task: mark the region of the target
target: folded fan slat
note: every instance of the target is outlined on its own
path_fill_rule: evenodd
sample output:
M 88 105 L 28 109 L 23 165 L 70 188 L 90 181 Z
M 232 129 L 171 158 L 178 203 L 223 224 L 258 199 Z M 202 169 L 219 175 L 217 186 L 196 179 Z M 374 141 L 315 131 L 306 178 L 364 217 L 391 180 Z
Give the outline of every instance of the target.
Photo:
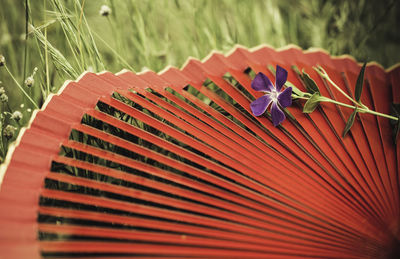
M 116 75 L 108 72 L 99 74 L 87 73 L 77 81 L 66 83 L 59 94 L 50 99 L 25 131 L 8 162 L 0 193 L 0 258 L 253 258 L 395 258 L 400 235 L 399 186 L 399 144 L 394 146 L 388 119 L 360 113 L 347 136 L 342 138 L 342 131 L 352 110 L 324 102 L 311 114 L 302 114 L 302 104 L 294 102 L 284 123 L 277 128 L 272 125 L 270 115 L 254 117 L 249 104 L 262 94 L 251 89 L 251 80 L 259 71 L 264 73 L 274 82 L 274 75 L 270 69 L 278 64 L 288 70 L 288 80 L 302 91 L 306 90 L 296 71 L 304 69 L 319 86 L 321 94 L 349 105 L 353 104 L 313 70 L 313 66 L 321 65 L 340 88 L 352 97 L 360 66 L 350 57 L 333 58 L 323 51 L 305 52 L 294 46 L 281 50 L 265 47 L 250 50 L 239 47 L 227 55 L 214 53 L 203 61 L 190 59 L 183 69 L 170 68 L 158 74 L 150 71 L 140 74 L 124 71 Z M 398 67 L 386 72 L 376 64 L 368 65 L 361 101 L 373 110 L 390 114 L 390 102 L 399 102 L 400 75 Z

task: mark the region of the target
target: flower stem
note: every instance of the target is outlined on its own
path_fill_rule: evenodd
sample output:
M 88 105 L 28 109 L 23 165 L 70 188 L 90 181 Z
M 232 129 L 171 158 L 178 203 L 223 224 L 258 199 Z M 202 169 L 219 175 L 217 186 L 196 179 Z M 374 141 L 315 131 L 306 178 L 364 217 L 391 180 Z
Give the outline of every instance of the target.
M 6 64 L 4 66 L 7 71 L 13 80 L 17 85 L 23 93 L 34 106 L 37 109 L 39 109 L 38 105 L 33 101 L 33 100 L 27 93 L 23 88 L 18 82 L 12 74 L 10 70 L 8 68 Z
M 352 102 L 358 106 L 360 105 L 360 104 L 348 95 L 338 86 L 333 82 L 325 70 L 320 66 L 317 67 L 319 68 L 314 68 L 320 76 L 327 80 L 332 86 L 333 86 L 342 94 L 348 99 Z M 363 108 L 365 108 L 364 106 Z
M 292 99 L 300 99 L 307 100 L 310 98 L 308 97 L 303 97 L 295 95 L 292 95 Z
M 332 103 L 345 107 L 349 108 L 354 109 L 357 107 L 352 105 L 351 105 L 336 101 L 337 100 L 333 100 L 326 97 L 321 97 L 322 101 L 324 102 L 328 102 Z
M 353 109 L 355 109 L 357 108 L 359 112 L 363 113 L 367 113 L 383 117 L 393 120 L 397 121 L 400 119 L 399 118 L 389 115 L 371 110 L 367 107 L 364 105 L 361 107 L 357 107 L 361 105 L 358 103 L 357 102 L 357 106 L 355 106 L 347 104 L 322 96 L 320 98 L 321 102 L 327 102 L 331 103 L 345 107 Z M 309 97 L 300 97 L 296 95 L 292 95 L 292 98 L 307 100 L 311 98 Z
M 399 120 L 399 118 L 389 115 L 377 112 L 369 109 L 359 108 L 358 110 L 363 113 L 368 113 L 379 116 L 383 117 L 397 121 Z

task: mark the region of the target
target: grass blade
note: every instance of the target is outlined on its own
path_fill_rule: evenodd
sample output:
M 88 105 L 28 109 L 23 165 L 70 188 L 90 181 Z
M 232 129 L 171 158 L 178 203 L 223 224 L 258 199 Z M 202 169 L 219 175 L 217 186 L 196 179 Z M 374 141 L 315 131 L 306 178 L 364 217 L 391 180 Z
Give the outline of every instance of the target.
M 367 62 L 366 61 L 361 69 L 359 74 L 357 80 L 355 88 L 355 100 L 358 102 L 360 102 L 360 99 L 362 91 L 364 79 L 364 74 Z
M 320 91 L 317 85 L 313 79 L 312 79 L 303 69 L 301 78 L 302 78 L 306 88 L 309 93 L 313 94 L 318 93 L 320 96 Z
M 343 131 L 342 136 L 344 138 L 350 129 L 353 125 L 354 123 L 355 117 L 358 111 L 357 107 L 350 116 L 347 122 Z
M 30 26 L 35 36 L 43 46 L 47 46 L 49 52 L 54 62 L 58 69 L 60 69 L 69 75 L 70 78 L 77 78 L 79 75 L 76 71 L 70 64 L 67 60 L 61 53 L 61 52 L 52 45 L 46 38 L 41 31 L 34 27 L 34 26 Z

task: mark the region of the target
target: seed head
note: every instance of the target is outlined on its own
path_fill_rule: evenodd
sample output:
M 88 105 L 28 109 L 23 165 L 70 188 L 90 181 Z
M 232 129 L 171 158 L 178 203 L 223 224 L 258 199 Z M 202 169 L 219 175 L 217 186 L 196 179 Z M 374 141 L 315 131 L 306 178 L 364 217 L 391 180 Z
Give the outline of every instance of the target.
M 111 10 L 109 6 L 105 5 L 102 5 L 100 9 L 99 13 L 101 16 L 105 16 L 106 17 L 111 14 Z
M 4 87 L 0 87 L 0 95 L 5 94 L 5 90 Z
M 19 121 L 23 118 L 23 116 L 21 112 L 20 111 L 16 111 L 12 114 L 11 118 L 18 122 Z
M 34 80 L 33 76 L 28 76 L 30 77 L 27 77 L 25 81 L 25 85 L 28 87 L 32 87 L 34 84 Z
M 3 131 L 3 135 L 9 140 L 10 139 L 15 135 L 16 129 L 16 128 L 11 125 L 7 125 L 4 129 Z
M 5 65 L 5 57 L 2 55 L 0 55 L 0 67 Z
M 8 96 L 4 93 L 0 95 L 0 100 L 3 104 L 4 103 L 8 102 Z

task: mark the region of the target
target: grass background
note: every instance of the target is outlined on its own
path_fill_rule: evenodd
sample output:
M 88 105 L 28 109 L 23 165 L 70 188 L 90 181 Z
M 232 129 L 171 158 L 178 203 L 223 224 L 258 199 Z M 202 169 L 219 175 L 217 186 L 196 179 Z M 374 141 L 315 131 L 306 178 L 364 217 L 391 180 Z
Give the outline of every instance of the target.
M 0 79 L 8 97 L 8 102 L 1 103 L 1 133 L 8 124 L 17 128 L 13 138 L 8 139 L 2 135 L 0 139 L 0 158 L 6 155 L 8 144 L 14 140 L 20 128 L 28 122 L 34 106 L 22 92 L 21 87 L 33 100 L 40 107 L 49 94 L 58 90 L 66 79 L 75 79 L 85 70 L 96 72 L 106 70 L 117 72 L 124 68 L 138 71 L 148 68 L 158 72 L 168 65 L 181 66 L 189 56 L 203 58 L 213 50 L 228 51 L 236 44 L 252 47 L 265 43 L 278 48 L 293 43 L 305 49 L 312 47 L 324 48 L 333 55 L 350 54 L 360 61 L 377 61 L 386 68 L 400 61 L 400 35 L 397 30 L 400 26 L 400 4 L 395 1 L 358 1 L 314 0 L 300 1 L 278 0 L 142 0 L 107 0 L 103 1 L 85 0 L 0 0 L 0 54 L 4 55 L 9 73 L 5 67 L 0 67 Z M 25 79 L 31 75 L 35 67 L 39 68 L 34 77 L 35 83 L 30 88 L 23 84 Z M 108 5 L 112 11 L 107 17 L 98 14 L 102 4 Z M 18 122 L 11 118 L 11 114 L 17 110 L 22 112 L 24 118 Z

